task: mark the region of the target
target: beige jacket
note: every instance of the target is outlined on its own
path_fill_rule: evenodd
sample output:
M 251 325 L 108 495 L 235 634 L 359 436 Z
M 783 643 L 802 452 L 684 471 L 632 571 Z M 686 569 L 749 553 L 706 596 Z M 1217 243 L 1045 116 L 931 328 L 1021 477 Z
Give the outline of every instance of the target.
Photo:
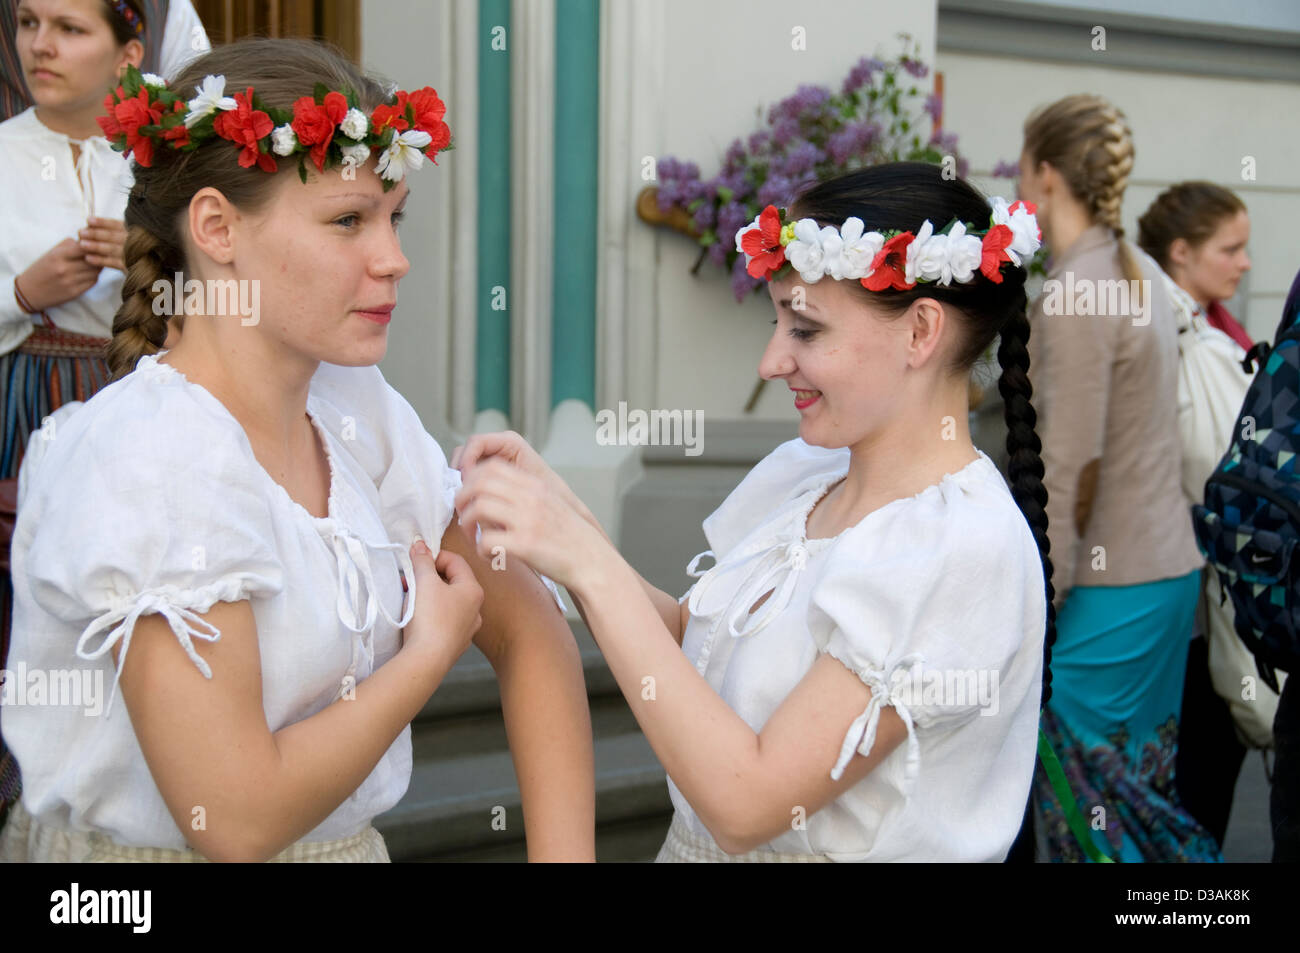
M 1049 527 L 1057 608 L 1073 586 L 1125 586 L 1180 576 L 1199 568 L 1205 563 L 1195 543 L 1189 510 L 1180 487 L 1182 453 L 1177 419 L 1177 331 L 1171 305 L 1157 265 L 1130 245 L 1144 276 L 1142 304 L 1136 303 L 1124 278 L 1113 233 L 1105 226 L 1092 226 L 1056 259 L 1043 292 L 1030 308 L 1030 376 L 1046 475 Z

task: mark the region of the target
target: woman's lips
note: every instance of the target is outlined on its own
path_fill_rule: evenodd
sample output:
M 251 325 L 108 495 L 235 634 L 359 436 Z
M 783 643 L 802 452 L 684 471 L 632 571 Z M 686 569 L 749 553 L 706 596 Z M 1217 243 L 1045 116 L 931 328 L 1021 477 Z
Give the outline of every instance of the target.
M 391 315 L 393 308 L 390 306 L 386 308 L 375 310 L 359 310 L 356 312 L 364 318 L 377 324 L 386 325 L 391 321 Z
M 819 391 L 811 390 L 802 390 L 791 388 L 795 398 L 795 405 L 797 409 L 801 410 L 810 406 L 820 398 L 821 394 Z

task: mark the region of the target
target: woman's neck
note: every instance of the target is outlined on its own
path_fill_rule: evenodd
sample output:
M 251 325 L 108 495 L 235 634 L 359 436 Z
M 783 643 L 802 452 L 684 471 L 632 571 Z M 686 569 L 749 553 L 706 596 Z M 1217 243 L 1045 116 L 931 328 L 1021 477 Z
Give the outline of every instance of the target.
M 253 443 L 277 447 L 291 446 L 300 437 L 311 379 L 319 362 L 287 359 L 259 338 L 244 336 L 232 345 L 205 326 L 208 322 L 226 319 L 189 315 L 179 343 L 167 353 L 166 361 L 192 382 L 201 385 L 220 401 L 244 429 Z
M 1066 254 L 1084 232 L 1095 224 L 1085 206 L 1072 198 L 1054 200 L 1042 222 L 1043 236 L 1057 259 Z
M 102 136 L 102 131 L 95 120 L 102 110 L 98 108 L 91 110 L 71 111 L 51 110 L 47 107 L 37 106 L 35 111 L 37 119 L 49 130 L 67 136 L 71 139 L 82 140 L 96 136 Z

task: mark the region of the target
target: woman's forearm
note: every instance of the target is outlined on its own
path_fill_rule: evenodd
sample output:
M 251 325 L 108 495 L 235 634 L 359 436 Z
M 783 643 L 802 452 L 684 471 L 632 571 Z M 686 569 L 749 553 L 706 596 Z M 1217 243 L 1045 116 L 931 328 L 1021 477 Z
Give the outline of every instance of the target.
M 594 861 L 594 763 L 591 726 L 580 654 L 568 626 L 556 611 L 534 621 L 533 630 L 511 639 L 505 652 L 494 664 L 500 686 L 504 718 L 522 800 L 529 861 Z

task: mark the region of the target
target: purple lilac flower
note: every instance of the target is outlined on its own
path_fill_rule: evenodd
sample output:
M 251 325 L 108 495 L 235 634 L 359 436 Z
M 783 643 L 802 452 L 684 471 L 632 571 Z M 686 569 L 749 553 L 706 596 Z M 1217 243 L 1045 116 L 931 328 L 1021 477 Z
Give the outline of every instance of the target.
M 927 97 L 923 108 L 926 113 L 928 113 L 935 122 L 939 121 L 942 110 L 942 98 L 937 94 L 932 94 Z
M 734 248 L 735 237 L 738 232 L 749 224 L 750 220 L 745 207 L 739 201 L 732 201 L 720 207 L 717 216 L 717 226 L 716 231 L 719 238 L 719 244 L 724 245 L 724 251 Z
M 849 124 L 828 137 L 827 150 L 832 161 L 838 165 L 844 165 L 851 159 L 861 156 L 878 137 L 881 131 L 878 122 L 858 122 Z
M 734 199 L 743 199 L 751 193 L 752 189 L 743 170 L 717 177 L 715 189 L 725 188 L 731 191 Z
M 760 207 L 771 205 L 782 207 L 787 205 L 794 192 L 794 183 L 784 176 L 771 173 L 757 193 L 757 202 Z
M 941 152 L 950 153 L 955 151 L 958 137 L 955 133 L 943 133 L 939 131 L 935 131 L 930 140 L 929 144 L 937 147 Z
M 871 83 L 874 73 L 885 69 L 885 64 L 874 57 L 868 58 L 864 57 L 853 67 L 845 81 L 843 90 L 846 95 L 851 93 L 862 87 Z
M 710 229 L 714 226 L 716 220 L 715 215 L 715 206 L 713 202 L 706 200 L 695 212 L 693 218 L 693 222 L 697 230 L 702 233 Z
M 770 110 L 768 119 L 769 123 L 775 123 L 778 118 L 785 117 L 795 119 L 820 109 L 828 103 L 831 95 L 829 89 L 823 86 L 805 84 L 800 86 L 794 94 L 779 103 Z
M 656 198 L 657 206 L 660 212 L 666 212 L 682 203 L 683 191 L 679 183 L 675 180 L 666 180 L 661 182 L 658 188 Z
M 929 69 L 925 63 L 905 56 L 900 62 L 900 65 L 911 75 L 916 78 L 923 78 L 928 75 Z
M 1020 172 L 1018 162 L 1005 160 L 1001 160 L 995 164 L 991 174 L 994 178 L 1018 178 Z
M 720 267 L 725 267 L 727 254 L 731 250 L 731 246 L 720 240 L 714 244 L 710 245 L 707 251 L 707 259 L 714 265 Z
M 660 159 L 657 168 L 657 176 L 662 181 L 677 178 L 680 174 L 681 163 L 673 157 L 668 156 Z
M 772 144 L 778 148 L 784 148 L 800 134 L 800 125 L 798 119 L 788 116 L 781 116 L 772 127 Z
M 746 270 L 746 262 L 744 254 L 739 254 L 732 268 L 731 287 L 737 301 L 741 302 L 759 286 L 761 280 L 751 277 Z
M 746 155 L 744 145 L 741 139 L 737 138 L 732 142 L 723 158 L 723 174 L 730 174 L 742 168 Z
M 815 165 L 824 160 L 826 154 L 813 143 L 806 140 L 800 140 L 787 153 L 780 165 L 780 173 L 791 179 L 797 179 L 801 178 L 813 169 Z
M 767 130 L 760 130 L 750 135 L 747 142 L 749 153 L 759 153 L 765 150 L 769 143 L 771 136 Z

